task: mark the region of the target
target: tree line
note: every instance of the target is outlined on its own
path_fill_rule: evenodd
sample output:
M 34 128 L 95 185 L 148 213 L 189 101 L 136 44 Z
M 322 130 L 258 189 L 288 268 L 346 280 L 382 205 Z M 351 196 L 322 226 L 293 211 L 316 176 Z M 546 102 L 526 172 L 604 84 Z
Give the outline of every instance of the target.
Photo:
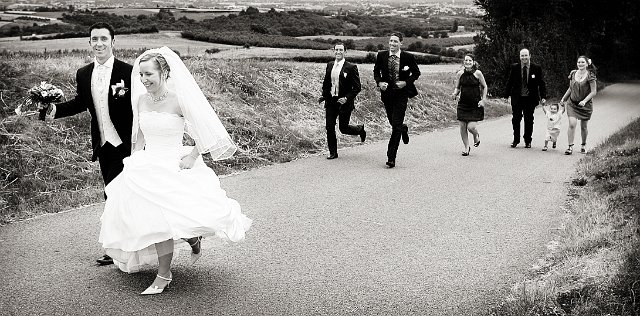
M 640 60 L 636 55 L 640 48 L 640 20 L 638 16 L 640 9 L 640 2 L 636 0 L 521 0 L 516 2 L 509 0 L 475 0 L 475 3 L 484 9 L 486 14 L 483 18 L 485 23 L 484 30 L 478 38 L 475 53 L 490 86 L 490 92 L 495 95 L 502 95 L 510 63 L 517 63 L 520 48 L 529 48 L 532 57 L 532 61 L 541 65 L 544 69 L 549 92 L 554 97 L 560 97 L 567 88 L 569 71 L 576 68 L 576 60 L 579 55 L 587 55 L 598 68 L 598 78 L 611 81 L 626 78 L 638 78 L 640 74 Z
M 440 23 L 424 23 L 419 19 L 413 19 L 390 16 L 373 16 L 352 14 L 333 17 L 326 13 L 302 10 L 279 12 L 273 9 L 261 13 L 255 7 L 250 7 L 237 14 L 231 14 L 198 21 L 184 17 L 176 19 L 171 10 L 162 8 L 157 14 L 132 16 L 85 10 L 77 10 L 63 14 L 61 20 L 70 24 L 70 26 L 36 25 L 25 28 L 15 27 L 8 29 L 0 29 L 0 36 L 11 36 L 37 34 L 57 33 L 62 31 L 71 32 L 79 32 L 96 22 L 108 22 L 117 29 L 146 29 L 153 27 L 164 30 L 187 30 L 201 33 L 205 31 L 244 33 L 288 36 L 292 37 L 322 35 L 377 36 L 385 36 L 394 31 L 401 31 L 408 37 L 448 37 L 447 33 L 452 27 L 452 21 L 440 21 Z

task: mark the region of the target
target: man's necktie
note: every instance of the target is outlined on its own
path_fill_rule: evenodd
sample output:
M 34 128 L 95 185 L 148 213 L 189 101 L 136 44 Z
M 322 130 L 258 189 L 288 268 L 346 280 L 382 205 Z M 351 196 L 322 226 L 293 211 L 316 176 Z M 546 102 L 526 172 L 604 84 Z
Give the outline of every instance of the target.
M 522 77 L 521 90 L 521 94 L 522 96 L 526 96 L 529 94 L 528 87 L 528 82 L 527 67 L 526 65 L 522 67 Z
M 389 73 L 391 81 L 394 82 L 398 81 L 398 57 L 395 55 L 391 55 L 389 59 L 388 65 L 389 67 Z
M 331 73 L 332 87 L 332 96 L 338 96 L 339 90 L 338 92 L 339 86 L 339 77 L 340 73 L 336 71 L 338 71 L 338 62 L 334 63 L 333 68 Z
M 98 91 L 103 91 L 104 89 L 104 79 L 106 67 L 103 65 L 98 65 L 97 70 L 96 76 L 97 74 L 97 80 L 96 80 Z

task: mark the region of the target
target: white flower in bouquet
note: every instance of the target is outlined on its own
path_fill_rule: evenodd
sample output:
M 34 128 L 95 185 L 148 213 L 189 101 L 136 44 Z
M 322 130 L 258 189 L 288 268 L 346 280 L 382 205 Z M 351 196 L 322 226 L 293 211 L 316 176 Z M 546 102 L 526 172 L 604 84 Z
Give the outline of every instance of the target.
M 23 103 L 18 106 L 14 111 L 19 115 L 28 111 L 37 111 L 44 108 L 48 107 L 52 103 L 60 101 L 64 96 L 63 91 L 54 85 L 50 84 L 43 80 L 39 85 L 36 85 L 28 90 L 28 95 Z

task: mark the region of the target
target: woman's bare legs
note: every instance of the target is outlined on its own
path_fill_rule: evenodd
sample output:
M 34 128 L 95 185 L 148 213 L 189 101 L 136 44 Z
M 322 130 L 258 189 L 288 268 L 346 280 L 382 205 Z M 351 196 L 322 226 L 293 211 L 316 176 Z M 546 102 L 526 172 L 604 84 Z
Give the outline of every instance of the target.
M 468 122 L 463 121 L 459 121 L 460 134 L 462 139 L 463 145 L 463 152 L 466 152 L 469 146 L 468 132 L 467 129 Z
M 156 249 L 161 249 L 165 250 L 167 249 L 171 249 L 171 252 L 158 256 L 159 265 L 157 274 L 168 279 L 172 279 L 171 271 L 170 271 L 173 253 L 173 249 L 174 241 L 170 239 L 156 244 Z M 151 287 L 156 286 L 159 288 L 165 288 L 169 281 L 163 279 L 157 276 L 154 281 L 151 285 Z M 166 251 L 162 251 L 163 254 Z
M 479 141 L 479 133 L 477 129 L 477 122 L 473 121 L 467 123 L 467 130 L 471 133 L 473 134 L 474 143 L 474 147 Z
M 586 153 L 586 149 L 585 147 L 588 134 L 588 120 L 582 120 L 580 121 L 581 125 L 581 137 L 582 141 L 581 146 L 582 144 L 581 152 Z
M 577 119 L 578 118 L 569 116 L 568 118 L 569 124 L 567 132 L 569 148 L 564 152 L 567 154 L 571 154 L 572 152 L 572 147 L 574 143 L 576 124 L 577 126 Z

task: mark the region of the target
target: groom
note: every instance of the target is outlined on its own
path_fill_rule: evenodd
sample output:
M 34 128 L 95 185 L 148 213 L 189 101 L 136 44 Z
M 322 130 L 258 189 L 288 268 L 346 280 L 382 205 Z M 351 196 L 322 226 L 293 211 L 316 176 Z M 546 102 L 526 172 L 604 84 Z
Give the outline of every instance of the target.
M 98 160 L 105 186 L 123 170 L 123 159 L 131 154 L 131 147 L 132 122 L 133 118 L 130 93 L 132 66 L 113 57 L 113 48 L 115 43 L 113 26 L 102 22 L 91 25 L 89 43 L 95 57 L 93 62 L 79 69 L 76 74 L 77 94 L 74 99 L 45 108 L 41 113 L 41 119 L 51 119 L 71 116 L 88 110 L 91 116 L 92 161 Z M 113 260 L 109 256 L 105 255 L 96 261 L 101 265 L 113 264 Z
M 394 32 L 389 36 L 389 50 L 378 52 L 373 71 L 374 77 L 381 94 L 381 99 L 384 105 L 388 120 L 392 128 L 392 133 L 388 145 L 386 165 L 390 168 L 394 167 L 400 140 L 402 138 L 404 144 L 408 144 L 409 140 L 408 132 L 408 128 L 404 121 L 405 113 L 407 108 L 408 100 L 419 94 L 414 84 L 421 74 L 414 56 L 400 49 L 402 45 L 403 37 L 402 33 Z

